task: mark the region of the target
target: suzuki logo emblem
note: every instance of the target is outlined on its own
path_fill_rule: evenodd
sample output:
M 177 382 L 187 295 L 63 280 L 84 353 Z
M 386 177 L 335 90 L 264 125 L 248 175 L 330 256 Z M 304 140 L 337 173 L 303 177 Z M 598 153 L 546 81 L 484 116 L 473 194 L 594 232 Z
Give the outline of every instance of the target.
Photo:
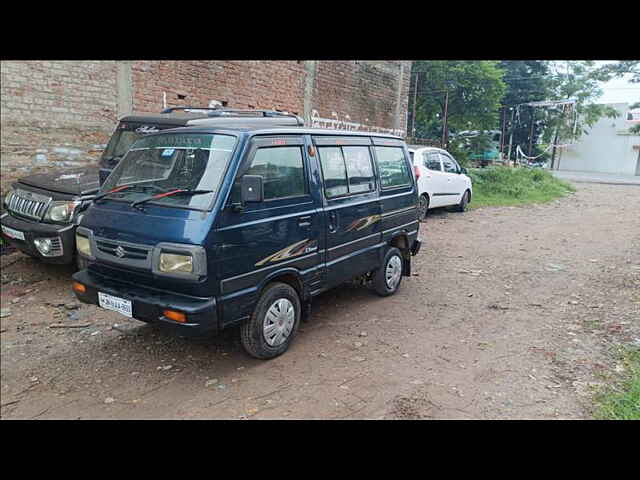
M 115 255 L 116 255 L 120 258 L 124 257 L 126 253 L 122 246 L 118 246 L 115 250 Z

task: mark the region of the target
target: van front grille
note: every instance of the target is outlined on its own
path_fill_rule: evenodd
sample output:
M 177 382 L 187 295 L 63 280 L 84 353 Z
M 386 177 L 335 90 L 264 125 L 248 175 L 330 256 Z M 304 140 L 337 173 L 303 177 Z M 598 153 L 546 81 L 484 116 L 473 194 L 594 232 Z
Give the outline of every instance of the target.
M 52 198 L 19 189 L 14 191 L 7 208 L 12 212 L 17 214 L 23 216 L 41 221 L 46 211 L 47 206 Z
M 125 245 L 115 242 L 96 239 L 96 247 L 102 252 L 115 257 L 123 259 L 147 260 L 149 249 L 138 247 L 134 247 L 129 245 Z

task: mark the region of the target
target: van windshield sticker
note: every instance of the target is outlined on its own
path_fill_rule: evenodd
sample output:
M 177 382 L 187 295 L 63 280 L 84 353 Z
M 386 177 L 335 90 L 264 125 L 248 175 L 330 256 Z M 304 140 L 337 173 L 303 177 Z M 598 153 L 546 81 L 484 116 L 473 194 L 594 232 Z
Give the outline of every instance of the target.
M 131 147 L 137 149 L 165 147 L 174 148 L 195 148 L 210 149 L 214 139 L 214 135 L 176 134 L 166 134 L 168 135 L 163 135 L 144 137 L 141 138 Z

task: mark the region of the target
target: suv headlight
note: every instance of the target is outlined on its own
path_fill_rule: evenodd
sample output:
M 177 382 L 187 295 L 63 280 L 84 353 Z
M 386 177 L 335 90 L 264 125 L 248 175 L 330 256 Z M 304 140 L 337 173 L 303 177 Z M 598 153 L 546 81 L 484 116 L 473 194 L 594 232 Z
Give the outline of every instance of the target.
M 53 201 L 50 205 L 45 216 L 45 220 L 49 220 L 55 222 L 63 222 L 67 223 L 71 221 L 76 208 L 82 203 L 78 201 L 73 201 L 69 202 L 65 201 Z
M 7 210 L 11 199 L 15 193 L 15 191 L 13 187 L 11 187 L 11 190 L 5 195 L 4 200 L 4 205 Z

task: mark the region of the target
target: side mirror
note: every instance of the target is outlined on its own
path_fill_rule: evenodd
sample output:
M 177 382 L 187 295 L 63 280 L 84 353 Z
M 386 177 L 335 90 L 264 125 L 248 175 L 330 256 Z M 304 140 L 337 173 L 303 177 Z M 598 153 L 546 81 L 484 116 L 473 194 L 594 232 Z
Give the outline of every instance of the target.
M 468 172 L 466 168 L 465 167 L 461 167 L 460 173 L 463 174 L 467 174 Z
M 245 175 L 242 177 L 241 188 L 241 200 L 243 204 L 246 202 L 262 202 L 264 199 L 264 180 L 263 176 L 257 175 Z

